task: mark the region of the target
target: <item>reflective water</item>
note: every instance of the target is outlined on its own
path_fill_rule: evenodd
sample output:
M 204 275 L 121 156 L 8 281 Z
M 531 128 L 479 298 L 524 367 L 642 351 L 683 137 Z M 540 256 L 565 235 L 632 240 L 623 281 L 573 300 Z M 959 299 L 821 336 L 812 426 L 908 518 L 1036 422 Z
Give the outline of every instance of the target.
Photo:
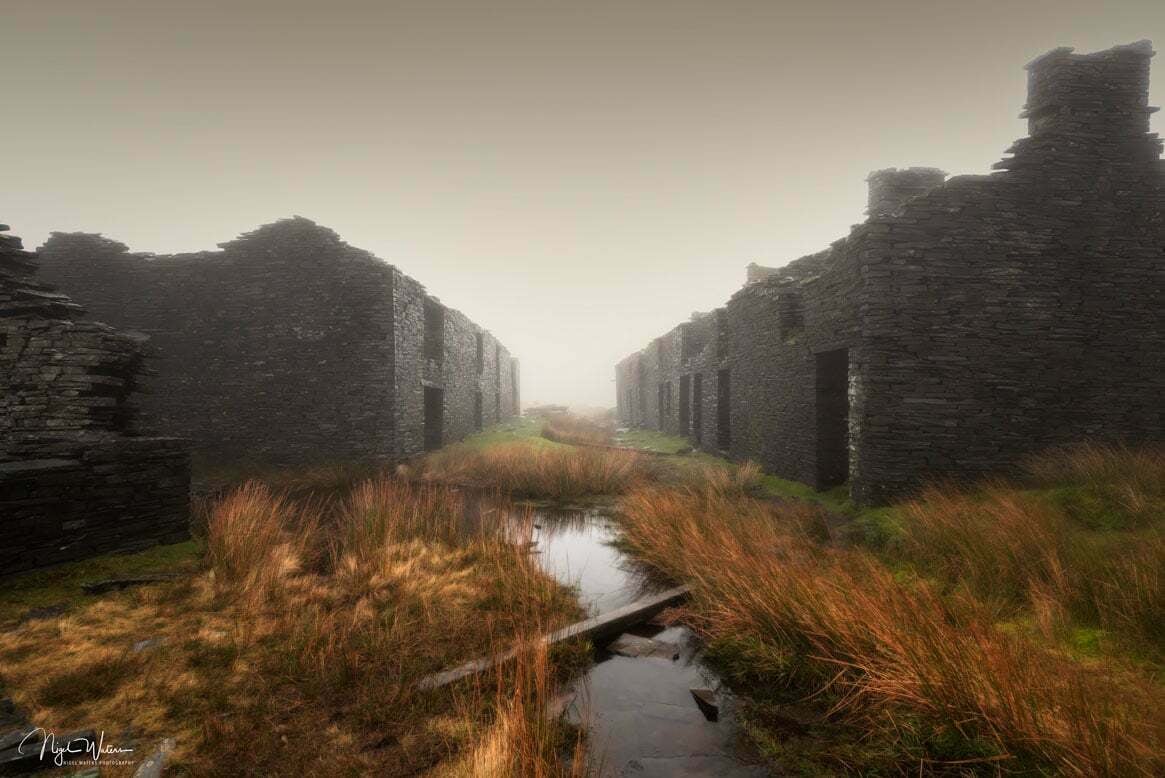
M 685 776 L 765 776 L 771 773 L 747 757 L 736 722 L 733 699 L 714 672 L 701 663 L 699 647 L 687 628 L 643 625 L 632 632 L 662 644 L 649 655 L 635 657 L 619 656 L 600 649 L 591 670 L 576 684 L 577 698 L 569 714 L 588 729 L 588 751 L 596 775 L 656 777 Z M 540 509 L 535 512 L 530 536 L 542 567 L 562 582 L 577 586 L 581 601 L 596 615 L 630 603 L 653 589 L 633 561 L 611 544 L 618 531 L 609 518 L 596 511 L 553 511 Z M 708 721 L 690 693 L 693 688 L 713 689 L 720 707 L 717 721 Z
M 560 581 L 576 586 L 582 605 L 590 611 L 589 615 L 598 615 L 628 604 L 661 587 L 652 587 L 630 559 L 612 544 L 617 537 L 617 529 L 608 517 L 596 511 L 575 511 L 540 509 L 535 511 L 531 536 L 541 567 Z

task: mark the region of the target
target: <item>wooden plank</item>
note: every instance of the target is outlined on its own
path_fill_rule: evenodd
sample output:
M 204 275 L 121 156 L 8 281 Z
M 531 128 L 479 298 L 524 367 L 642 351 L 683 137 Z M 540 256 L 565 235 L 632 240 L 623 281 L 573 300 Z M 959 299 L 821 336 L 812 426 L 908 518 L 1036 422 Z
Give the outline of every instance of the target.
M 619 608 L 576 623 L 541 637 L 540 641 L 549 645 L 573 639 L 588 639 L 597 644 L 601 644 L 620 635 L 629 627 L 647 620 L 666 608 L 676 605 L 686 600 L 690 593 L 688 586 L 679 586 L 641 599 Z M 493 656 L 476 659 L 454 668 L 428 676 L 419 682 L 418 687 L 424 689 L 439 688 L 495 667 L 514 658 L 518 652 L 517 648 L 512 648 L 507 651 Z

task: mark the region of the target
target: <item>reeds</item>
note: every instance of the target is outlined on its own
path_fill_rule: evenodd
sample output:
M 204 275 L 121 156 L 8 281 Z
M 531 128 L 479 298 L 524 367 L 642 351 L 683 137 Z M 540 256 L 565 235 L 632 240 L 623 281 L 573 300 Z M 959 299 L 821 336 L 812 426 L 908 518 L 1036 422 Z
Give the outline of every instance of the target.
M 1055 490 L 1061 504 L 1074 520 L 1089 527 L 1101 529 L 1131 529 L 1165 523 L 1165 447 L 1153 446 L 1130 448 L 1122 446 L 1084 443 L 1055 449 L 1030 458 L 1024 465 L 1030 485 Z
M 549 748 L 554 731 L 521 718 L 551 681 L 552 665 L 541 659 L 507 668 L 505 694 L 491 687 L 468 697 L 457 689 L 421 690 L 416 683 L 426 675 L 476 657 L 500 652 L 522 637 L 559 626 L 581 615 L 573 595 L 542 572 L 525 549 L 515 545 L 501 518 L 513 511 L 503 500 L 469 512 L 458 494 L 448 488 L 378 479 L 359 484 L 340 500 L 293 500 L 259 483 L 247 483 L 211 507 L 207 527 L 208 569 L 191 579 L 111 595 L 78 612 L 63 631 L 56 622 L 35 622 L 0 637 L 7 689 L 39 724 L 64 728 L 100 724 L 111 731 L 133 730 L 144 741 L 173 735 L 180 742 L 172 764 L 182 774 L 372 774 L 425 772 L 474 748 L 496 722 L 516 763 L 544 765 L 527 774 L 551 775 L 557 756 Z M 157 639 L 156 647 L 138 654 L 129 647 L 146 637 Z
M 1160 714 L 1165 696 L 1151 679 L 1113 664 L 1077 662 L 1054 648 L 996 627 L 994 608 L 959 589 L 949 592 L 923 579 L 896 574 L 875 556 L 862 550 L 827 547 L 816 541 L 822 519 L 811 507 L 775 507 L 708 488 L 674 492 L 645 487 L 623 499 L 626 539 L 640 556 L 665 575 L 694 585 L 696 624 L 713 643 L 749 647 L 740 662 L 754 674 L 754 686 L 799 690 L 802 695 L 821 694 L 833 701 L 833 713 L 866 729 L 868 737 L 897 743 L 901 769 L 977 767 L 994 770 L 1033 764 L 1069 775 L 1154 775 L 1165 766 L 1165 741 Z M 947 541 L 955 551 L 943 555 L 953 577 L 1001 575 L 1009 588 L 1021 590 L 1027 580 L 1011 566 L 1022 566 L 1049 541 L 1045 527 L 1021 531 L 1019 539 L 1002 539 L 995 555 L 973 550 L 975 529 L 959 523 Z M 927 733 L 955 734 L 962 747 L 943 751 Z M 1044 565 L 1040 580 L 1056 586 L 1053 565 Z M 999 515 L 1007 503 L 1001 496 L 990 510 Z M 961 567 L 966 552 L 975 558 Z
M 597 446 L 612 446 L 614 441 L 614 429 L 612 425 L 603 425 L 591 420 L 570 414 L 555 414 L 547 418 L 542 427 L 541 433 L 542 437 L 561 443 Z
M 436 771 L 437 778 L 494 778 L 498 776 L 521 776 L 525 778 L 580 778 L 586 774 L 585 742 L 581 730 L 564 726 L 559 709 L 564 692 L 556 677 L 548 646 L 542 640 L 529 640 L 519 651 L 513 662 L 494 673 L 494 688 L 478 687 L 469 708 L 475 708 L 481 695 L 486 694 L 496 701 L 493 720 L 459 759 Z
M 262 483 L 251 481 L 238 488 L 210 509 L 206 537 L 208 558 L 212 572 L 219 586 L 258 596 L 269 594 L 286 577 L 299 571 L 310 554 L 312 541 L 319 524 L 318 513 L 310 506 L 298 505 L 275 493 Z
M 934 486 L 901 508 L 904 558 L 943 582 L 969 588 L 979 596 L 1035 612 L 1048 638 L 1071 622 L 1108 629 L 1114 639 L 1138 642 L 1152 652 L 1165 653 L 1165 458 L 1156 450 L 1130 450 L 1090 445 L 1057 450 L 1035 457 L 1027 463 L 1031 486 L 1042 487 L 1037 491 L 996 482 L 969 493 Z
M 645 456 L 634 452 L 604 449 L 552 447 L 517 441 L 483 449 L 460 445 L 450 447 L 425 458 L 408 474 L 423 480 L 461 484 L 499 490 L 517 496 L 561 500 L 586 496 L 619 494 L 650 477 L 650 465 Z

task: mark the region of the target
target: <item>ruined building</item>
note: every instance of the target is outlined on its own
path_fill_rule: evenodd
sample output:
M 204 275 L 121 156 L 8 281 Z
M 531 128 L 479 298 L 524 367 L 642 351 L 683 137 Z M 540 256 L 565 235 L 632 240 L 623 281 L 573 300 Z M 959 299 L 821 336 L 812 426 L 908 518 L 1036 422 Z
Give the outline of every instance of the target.
M 189 537 L 189 454 L 183 440 L 139 435 L 134 398 L 142 368 L 144 339 L 83 318 L 81 306 L 34 279 L 36 254 L 24 251 L 18 237 L 2 234 L 9 228 L 0 224 L 0 576 L 100 553 L 130 550 Z
M 935 478 L 970 479 L 1008 471 L 1027 453 L 1080 440 L 1139 442 L 1165 440 L 1165 307 L 1165 168 L 1160 160 L 1161 142 L 1149 130 L 1148 85 L 1151 44 L 1142 42 L 1084 56 L 1059 48 L 1028 64 L 1027 136 L 1014 144 L 994 174 L 951 177 L 928 167 L 872 173 L 867 220 L 828 248 L 777 269 L 749 267 L 749 282 L 720 309 L 696 316 L 619 363 L 615 370 L 621 423 L 689 436 L 696 445 L 760 463 L 768 471 L 824 489 L 847 482 L 855 499 L 880 503 Z
M 356 460 L 392 462 L 441 445 L 519 412 L 519 365 L 500 342 L 459 312 L 445 307 L 418 282 L 373 255 L 344 243 L 334 232 L 297 216 L 268 225 L 220 245 L 221 250 L 168 256 L 131 253 L 124 245 L 97 235 L 54 233 L 40 251 L 43 275 L 107 323 L 148 333 L 157 353 L 140 412 L 152 427 L 191 439 L 198 460 L 216 464 L 242 461 L 287 464 Z

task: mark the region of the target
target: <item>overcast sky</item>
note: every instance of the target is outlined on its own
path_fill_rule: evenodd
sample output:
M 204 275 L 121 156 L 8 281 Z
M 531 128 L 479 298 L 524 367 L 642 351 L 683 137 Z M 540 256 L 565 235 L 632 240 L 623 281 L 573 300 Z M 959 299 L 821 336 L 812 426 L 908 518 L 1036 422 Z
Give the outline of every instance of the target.
M 866 174 L 877 167 L 927 165 L 957 173 L 983 173 L 1021 135 L 1026 61 L 1061 44 L 1086 52 L 1149 37 L 1165 48 L 1165 3 L 1161 0 L 930 0 L 926 2 L 693 0 L 579 0 L 575 2 L 206 0 L 0 0 L 0 217 L 33 248 L 53 230 L 102 232 L 138 250 L 162 253 L 207 249 L 261 224 L 299 213 L 396 265 L 497 335 L 523 361 L 523 401 L 614 405 L 613 363 L 697 311 L 717 307 L 742 283 L 747 262 L 778 265 L 826 246 L 863 218 Z M 1165 69 L 1155 59 L 1152 105 L 1165 105 Z

